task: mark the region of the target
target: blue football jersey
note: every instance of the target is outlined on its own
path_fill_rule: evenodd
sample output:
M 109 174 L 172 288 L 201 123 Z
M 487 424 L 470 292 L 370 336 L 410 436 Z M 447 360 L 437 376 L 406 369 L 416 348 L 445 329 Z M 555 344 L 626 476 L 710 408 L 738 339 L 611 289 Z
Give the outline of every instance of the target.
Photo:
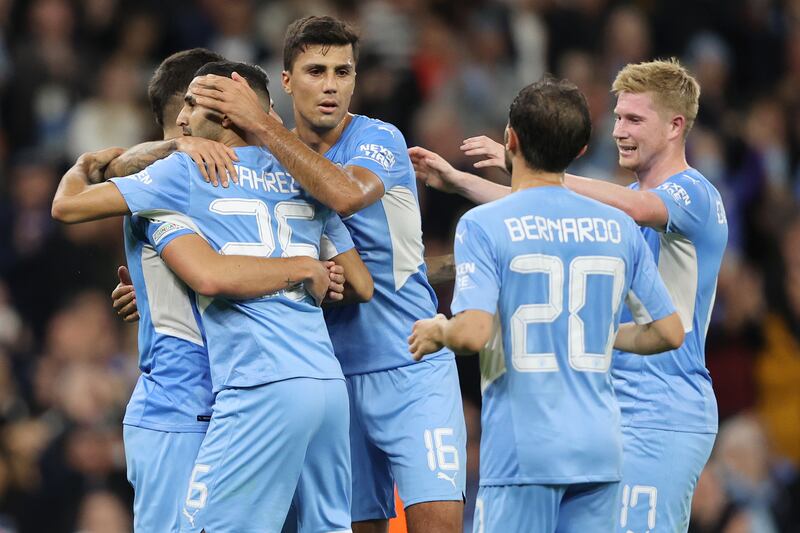
M 127 407 L 123 423 L 148 429 L 173 432 L 206 432 L 211 413 L 212 397 L 208 357 L 202 327 L 192 291 L 172 273 L 159 256 L 160 250 L 175 238 L 188 232 L 183 228 L 134 216 L 124 218 L 124 228 L 126 257 L 136 295 L 140 318 L 138 325 L 139 368 L 141 374 Z
M 686 333 L 683 345 L 676 350 L 646 358 L 622 352 L 615 353 L 612 373 L 623 416 L 623 426 L 699 432 L 717 432 L 717 406 L 709 373 L 705 366 L 705 340 L 716 293 L 717 277 L 727 241 L 728 230 L 725 210 L 719 193 L 710 182 L 693 168 L 672 176 L 652 191 L 661 198 L 669 212 L 669 221 L 663 233 L 649 227 L 641 229 L 658 265 L 658 269 L 677 309 Z
M 619 481 L 622 456 L 620 414 L 610 375 L 612 349 L 624 301 L 636 311 L 636 321 L 644 324 L 675 312 L 646 243 L 632 219 L 618 210 L 559 187 L 527 188 L 494 202 L 472 209 L 461 218 L 455 235 L 456 285 L 452 305 L 454 315 L 466 310 L 481 310 L 495 315 L 494 334 L 480 356 L 483 398 L 480 477 L 482 485 L 541 483 L 554 484 Z
M 438 303 L 435 294 L 427 280 L 415 175 L 403 136 L 397 128 L 384 122 L 355 114 L 338 141 L 324 156 L 341 167 L 353 165 L 363 167 L 375 173 L 383 182 L 385 193 L 380 200 L 344 220 L 356 246 L 374 281 L 373 298 L 368 303 L 340 307 L 326 310 L 326 319 L 336 353 L 346 376 L 400 367 L 414 362 L 409 354 L 406 340 L 415 321 L 435 315 Z M 436 355 L 443 358 L 453 357 L 452 352 L 445 350 Z
M 213 248 L 224 254 L 266 257 L 285 257 L 301 255 L 319 257 L 323 232 L 328 236 L 327 245 L 336 250 L 327 255 L 334 255 L 352 248 L 352 240 L 338 216 L 306 194 L 268 151 L 258 147 L 235 148 L 239 160 L 236 166 L 240 182 L 227 188 L 213 187 L 206 183 L 188 154 L 176 153 L 131 176 L 113 179 L 133 213 L 180 225 L 169 213 L 182 213 L 190 217 L 195 232 L 205 237 Z M 206 332 L 213 390 L 231 387 L 248 387 L 296 377 L 342 378 L 341 368 L 334 356 L 321 310 L 301 286 L 262 297 L 244 300 L 198 297 L 198 306 Z

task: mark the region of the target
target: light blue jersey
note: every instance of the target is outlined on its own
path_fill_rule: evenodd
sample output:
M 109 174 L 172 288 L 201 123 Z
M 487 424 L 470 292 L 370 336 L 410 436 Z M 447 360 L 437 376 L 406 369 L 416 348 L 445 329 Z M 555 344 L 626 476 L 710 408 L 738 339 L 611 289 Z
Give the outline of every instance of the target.
M 374 279 L 374 294 L 370 302 L 326 310 L 326 319 L 335 350 L 346 376 L 396 368 L 414 363 L 407 349 L 407 338 L 415 321 L 433 316 L 437 308 L 436 296 L 427 280 L 415 175 L 403 136 L 395 126 L 355 114 L 335 145 L 324 156 L 341 167 L 353 165 L 363 167 L 375 173 L 384 184 L 385 194 L 380 200 L 356 213 L 344 221 L 362 258 Z M 452 359 L 452 352 L 444 350 L 438 356 Z
M 136 293 L 140 318 L 138 336 L 140 376 L 126 410 L 123 422 L 127 477 L 134 490 L 134 532 L 178 531 L 180 520 L 179 510 L 183 501 L 186 484 L 211 418 L 213 400 L 207 350 L 193 292 L 173 274 L 159 256 L 164 247 L 175 238 L 192 232 L 188 230 L 177 230 L 168 223 L 132 216 L 124 219 L 124 231 L 127 261 Z
M 176 153 L 131 176 L 113 179 L 132 212 L 170 222 L 170 227 L 162 235 L 185 228 L 182 221 L 176 221 L 168 213 L 181 213 L 190 216 L 196 226 L 191 229 L 205 237 L 214 248 L 224 254 L 266 257 L 284 257 L 302 255 L 319 257 L 323 231 L 327 236 L 325 244 L 336 252 L 326 251 L 325 256 L 335 255 L 352 247 L 352 241 L 338 217 L 305 193 L 266 150 L 258 147 L 237 147 L 239 183 L 226 188 L 214 188 L 205 183 L 195 164 L 187 154 Z M 298 288 L 259 298 L 244 300 L 198 297 L 199 307 L 207 335 L 213 392 L 230 387 L 249 387 L 296 377 L 342 378 L 341 369 L 334 356 L 321 311 L 304 289 Z
M 479 309 L 495 316 L 495 334 L 481 355 L 483 401 L 480 486 L 532 484 L 569 484 L 618 481 L 621 477 L 622 455 L 620 416 L 609 373 L 613 345 L 624 301 L 636 311 L 637 322 L 651 322 L 675 312 L 646 244 L 633 220 L 618 210 L 559 187 L 537 187 L 516 192 L 500 200 L 472 209 L 459 221 L 454 242 L 457 276 L 452 313 Z
M 641 229 L 658 265 L 658 269 L 680 316 L 686 333 L 683 346 L 667 353 L 645 358 L 629 353 L 615 352 L 612 372 L 616 392 L 621 407 L 624 426 L 706 433 L 717 433 L 717 406 L 708 371 L 705 366 L 705 340 L 716 292 L 717 277 L 727 241 L 728 228 L 725 212 L 720 195 L 710 182 L 694 169 L 690 169 L 669 178 L 652 192 L 661 198 L 669 213 L 669 221 L 663 233 L 647 227 Z
M 136 295 L 140 318 L 138 332 L 139 360 L 140 376 L 126 410 L 123 424 L 165 432 L 194 432 L 205 433 L 211 413 L 212 395 L 208 358 L 202 329 L 192 291 L 172 273 L 159 256 L 160 250 L 173 239 L 187 231 L 171 231 L 161 222 L 154 222 L 141 217 L 133 216 L 124 219 L 124 232 L 127 261 Z

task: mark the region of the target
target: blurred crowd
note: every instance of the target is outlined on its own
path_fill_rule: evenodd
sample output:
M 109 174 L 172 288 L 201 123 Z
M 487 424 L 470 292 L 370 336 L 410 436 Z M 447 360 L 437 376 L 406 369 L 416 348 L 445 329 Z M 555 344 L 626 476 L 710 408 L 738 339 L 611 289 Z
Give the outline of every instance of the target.
M 800 532 L 800 214 L 800 0 L 338 0 L 255 1 L 251 0 L 0 0 L 0 533 L 114 533 L 131 531 L 131 492 L 125 478 L 121 431 L 122 413 L 136 378 L 136 327 L 123 324 L 113 315 L 108 294 L 116 283 L 116 266 L 124 263 L 119 219 L 64 228 L 50 220 L 50 202 L 60 176 L 80 153 L 113 145 L 125 147 L 160 136 L 146 101 L 146 82 L 160 60 L 176 50 L 205 45 L 231 59 L 261 64 L 270 75 L 277 110 L 291 126 L 291 103 L 279 88 L 283 32 L 290 21 L 305 14 L 334 14 L 353 22 L 361 31 L 363 44 L 352 110 L 397 124 L 410 143 L 433 149 L 464 171 L 475 162 L 459 151 L 462 138 L 482 134 L 501 139 L 510 101 L 521 87 L 548 72 L 575 82 L 587 96 L 595 128 L 589 151 L 571 170 L 577 174 L 626 183 L 633 178 L 618 169 L 611 133 L 614 99 L 609 89 L 615 73 L 625 64 L 658 57 L 678 56 L 702 84 L 700 114 L 688 143 L 689 162 L 707 176 L 723 193 L 731 232 L 709 333 L 707 356 L 719 403 L 721 426 L 714 455 L 701 478 L 693 504 L 692 533 Z M 470 204 L 462 199 L 422 188 L 420 194 L 428 255 L 449 254 L 455 220 Z M 476 359 L 459 360 L 469 431 L 470 501 L 474 498 L 478 465 L 479 391 Z M 451 295 L 449 287 L 439 287 L 440 307 L 446 313 Z

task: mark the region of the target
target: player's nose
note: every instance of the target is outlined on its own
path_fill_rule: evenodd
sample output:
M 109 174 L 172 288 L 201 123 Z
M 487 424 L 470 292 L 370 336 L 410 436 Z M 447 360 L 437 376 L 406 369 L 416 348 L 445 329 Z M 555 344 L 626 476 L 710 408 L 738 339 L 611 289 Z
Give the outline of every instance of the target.
M 334 72 L 331 72 L 326 75 L 324 80 L 323 89 L 325 93 L 333 93 L 337 92 L 336 76 Z

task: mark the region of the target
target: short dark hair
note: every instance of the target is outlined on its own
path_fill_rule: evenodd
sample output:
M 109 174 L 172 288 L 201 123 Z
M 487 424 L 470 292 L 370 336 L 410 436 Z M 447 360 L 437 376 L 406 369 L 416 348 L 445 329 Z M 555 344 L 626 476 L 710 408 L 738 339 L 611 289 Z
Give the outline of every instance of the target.
M 258 94 L 265 97 L 269 107 L 270 95 L 268 88 L 269 79 L 267 74 L 261 67 L 250 64 L 223 60 L 205 64 L 195 72 L 195 76 L 200 76 L 212 74 L 231 78 L 233 72 L 236 72 L 240 75 L 247 81 L 249 86 Z
M 224 59 L 221 55 L 203 48 L 196 48 L 178 52 L 167 57 L 157 68 L 148 85 L 148 98 L 158 126 L 164 128 L 164 111 L 167 104 L 174 95 L 185 93 L 198 68 L 210 62 L 220 61 Z
M 522 89 L 511 104 L 509 116 L 509 125 L 516 132 L 524 159 L 531 168 L 547 172 L 563 172 L 587 144 L 591 133 L 591 121 L 585 97 L 575 85 L 565 80 L 557 80 L 548 76 Z
M 358 51 L 359 37 L 356 31 L 347 23 L 329 16 L 307 16 L 293 22 L 287 29 L 285 37 L 283 54 L 284 70 L 290 71 L 297 56 L 306 50 L 309 45 L 338 46 L 352 45 L 354 62 L 358 62 Z

